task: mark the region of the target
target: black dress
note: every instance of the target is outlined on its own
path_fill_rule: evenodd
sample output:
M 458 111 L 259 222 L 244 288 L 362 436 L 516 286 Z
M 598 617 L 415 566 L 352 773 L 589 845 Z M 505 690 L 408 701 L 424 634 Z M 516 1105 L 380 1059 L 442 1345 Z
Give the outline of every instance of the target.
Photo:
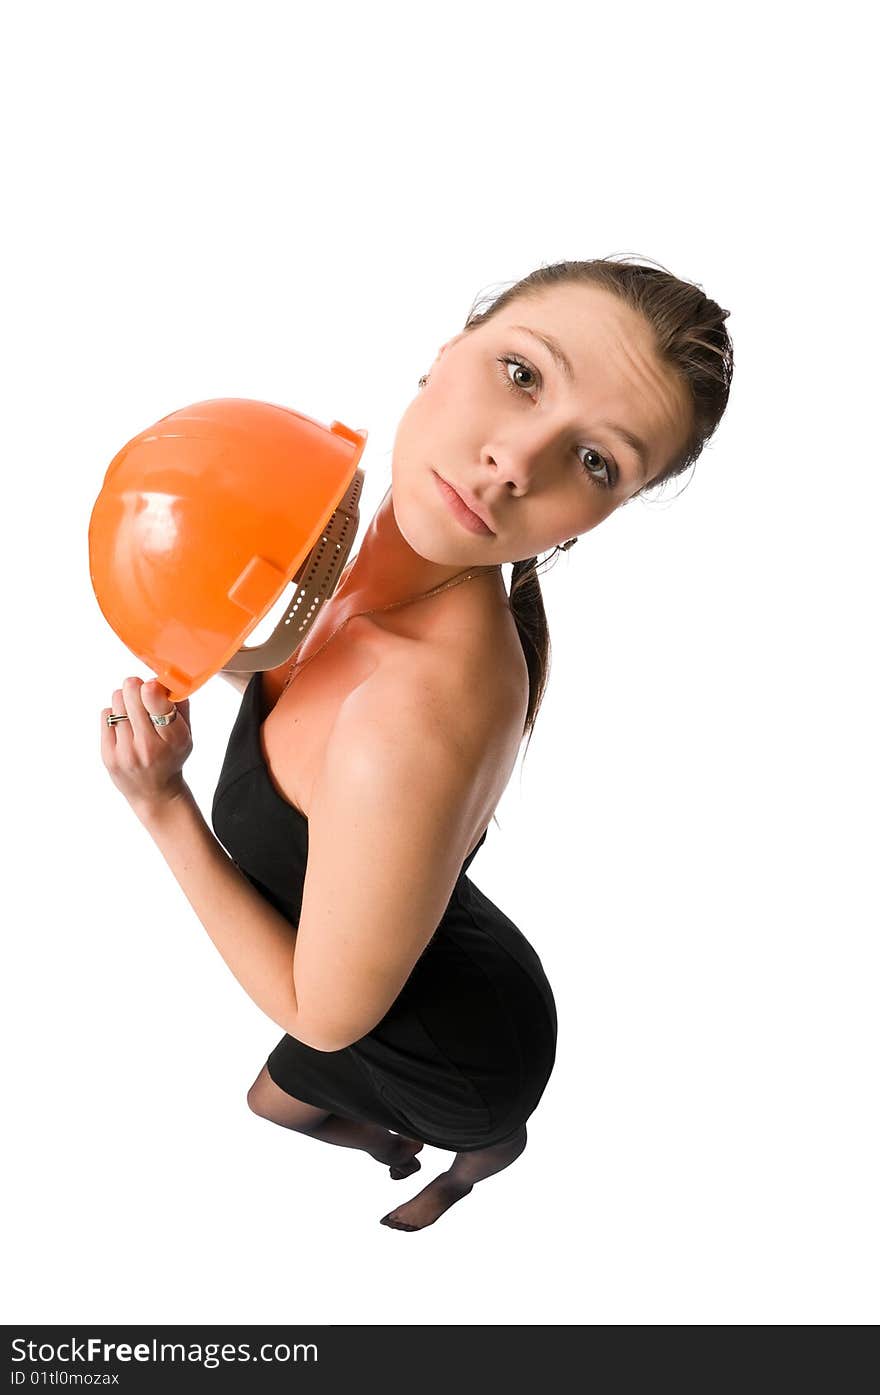
M 385 1017 L 366 1035 L 340 1051 L 319 1051 L 286 1034 L 267 1058 L 267 1071 L 276 1085 L 297 1099 L 353 1119 L 376 1123 L 445 1150 L 466 1151 L 488 1146 L 514 1134 L 535 1109 L 550 1077 L 556 1054 L 557 1021 L 554 997 L 538 956 L 524 935 L 465 875 L 489 828 L 465 861 L 437 929 Z M 299 923 L 308 852 L 308 820 L 278 792 L 267 769 L 260 738 L 263 714 L 261 674 L 254 674 L 246 688 L 230 738 L 212 804 L 212 823 L 216 834 L 248 881 L 296 927 Z

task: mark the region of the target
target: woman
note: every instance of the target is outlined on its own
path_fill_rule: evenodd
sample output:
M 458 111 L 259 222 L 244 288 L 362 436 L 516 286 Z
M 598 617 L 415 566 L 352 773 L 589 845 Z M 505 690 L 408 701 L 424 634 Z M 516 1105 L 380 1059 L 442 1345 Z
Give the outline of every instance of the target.
M 212 837 L 179 773 L 192 747 L 187 723 L 152 724 L 173 709 L 160 685 L 128 680 L 104 714 L 128 712 L 130 722 L 103 735 L 105 765 L 151 833 L 226 961 L 251 996 L 286 1031 L 248 1092 L 250 1108 L 266 1119 L 330 1143 L 365 1150 L 400 1179 L 415 1172 L 424 1142 L 456 1152 L 451 1167 L 382 1219 L 392 1229 L 419 1230 L 524 1151 L 527 1122 L 548 1083 L 556 1054 L 556 1005 L 538 956 L 523 934 L 466 876 L 538 711 L 547 673 L 549 641 L 536 567 L 538 553 L 569 546 L 632 497 L 688 468 L 718 425 L 729 395 L 733 358 L 723 310 L 696 287 L 651 266 L 606 259 L 545 266 L 509 289 L 443 346 L 397 428 L 391 484 L 339 586 L 291 663 L 247 681 L 213 801 L 212 823 L 232 862 Z M 513 562 L 509 597 L 500 568 Z

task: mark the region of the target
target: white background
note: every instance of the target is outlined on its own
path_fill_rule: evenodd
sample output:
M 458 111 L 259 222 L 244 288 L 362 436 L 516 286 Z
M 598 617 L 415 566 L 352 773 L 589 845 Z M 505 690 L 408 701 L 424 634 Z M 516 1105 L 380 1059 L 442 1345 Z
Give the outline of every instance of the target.
M 871 1323 L 878 1315 L 876 515 L 877 226 L 868 213 L 875 85 L 862 5 L 798 6 L 487 4 L 396 6 L 175 3 L 28 5 L 3 22 L 4 667 L 5 1321 L 636 1324 Z M 150 676 L 107 627 L 90 588 L 86 526 L 107 465 L 126 440 L 172 409 L 213 396 L 252 396 L 369 430 L 362 527 L 387 488 L 395 427 L 441 343 L 461 328 L 474 298 L 549 262 L 617 253 L 655 259 L 729 308 L 736 363 L 729 413 L 686 484 L 612 515 L 545 575 L 553 651 L 550 684 L 528 755 L 518 765 L 471 875 L 535 944 L 558 999 L 559 1057 L 521 1158 L 420 1234 L 390 1231 L 378 1219 L 452 1160 L 426 1147 L 419 1176 L 395 1183 L 376 1161 L 275 1127 L 247 1111 L 245 1093 L 280 1034 L 234 980 L 99 759 L 99 714 L 125 675 Z M 192 698 L 195 749 L 185 773 L 206 815 L 240 697 L 218 677 Z

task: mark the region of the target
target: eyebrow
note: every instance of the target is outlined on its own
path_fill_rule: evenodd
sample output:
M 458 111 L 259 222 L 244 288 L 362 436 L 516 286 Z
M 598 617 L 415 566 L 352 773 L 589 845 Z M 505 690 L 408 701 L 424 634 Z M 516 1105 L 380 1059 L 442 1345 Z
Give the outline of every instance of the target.
M 624 426 L 609 422 L 597 423 L 597 429 L 603 429 L 613 433 L 633 449 L 639 460 L 640 466 L 640 481 L 644 482 L 647 476 L 647 465 L 648 451 L 645 442 L 637 435 Z M 554 361 L 569 381 L 574 381 L 574 375 L 572 366 L 559 343 L 549 335 L 524 325 L 512 325 L 512 329 L 522 331 L 532 336 L 544 345 Z

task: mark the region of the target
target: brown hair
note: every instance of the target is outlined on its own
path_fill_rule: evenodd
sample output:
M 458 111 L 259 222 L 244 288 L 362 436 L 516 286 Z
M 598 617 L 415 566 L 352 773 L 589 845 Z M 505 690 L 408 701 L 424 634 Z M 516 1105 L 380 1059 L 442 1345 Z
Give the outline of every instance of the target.
M 720 422 L 728 402 L 733 370 L 733 350 L 724 322 L 730 313 L 708 298 L 698 285 L 679 279 L 664 268 L 613 256 L 585 261 L 564 261 L 541 267 L 510 286 L 483 310 L 478 312 L 479 297 L 472 306 L 463 330 L 477 328 L 514 300 L 534 298 L 546 288 L 565 283 L 597 285 L 606 288 L 643 316 L 653 331 L 655 351 L 659 362 L 668 368 L 686 384 L 692 408 L 692 426 L 682 451 L 632 497 L 637 497 L 679 475 L 695 462 Z M 538 572 L 537 557 L 514 562 L 509 599 L 529 671 L 529 698 L 523 733 L 531 735 L 546 686 L 550 663 L 550 639 Z M 545 561 L 556 556 L 562 550 L 557 546 Z

